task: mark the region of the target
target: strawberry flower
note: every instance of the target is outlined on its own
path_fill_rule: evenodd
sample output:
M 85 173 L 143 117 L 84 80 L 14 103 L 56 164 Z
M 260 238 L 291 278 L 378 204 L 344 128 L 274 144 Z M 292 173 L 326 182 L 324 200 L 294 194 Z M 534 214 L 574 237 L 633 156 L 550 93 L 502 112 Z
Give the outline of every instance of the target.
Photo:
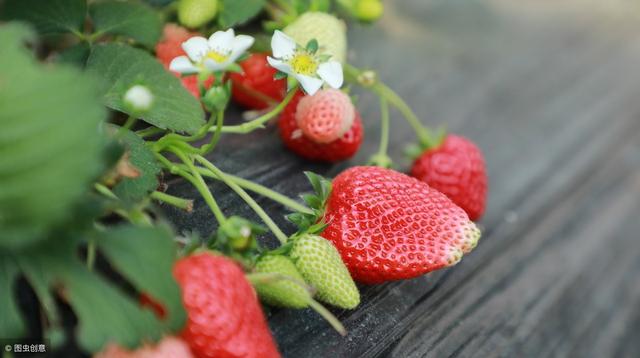
M 330 60 L 324 56 L 320 56 L 316 55 L 317 41 L 314 46 L 301 47 L 291 38 L 277 29 L 272 37 L 271 44 L 273 56 L 267 58 L 270 65 L 280 71 L 295 78 L 300 84 L 306 93 L 310 95 L 314 94 L 321 88 L 324 83 L 328 84 L 332 88 L 339 89 L 343 83 L 343 72 L 341 63 L 334 60 Z
M 211 35 L 208 40 L 206 38 L 198 36 L 193 37 L 182 43 L 182 47 L 188 56 L 180 56 L 173 59 L 170 64 L 169 69 L 182 74 L 192 74 L 206 71 L 209 72 L 215 72 L 224 71 L 234 63 L 254 42 L 254 38 L 246 35 L 238 35 L 236 36 L 233 29 L 229 29 L 226 31 L 218 31 Z

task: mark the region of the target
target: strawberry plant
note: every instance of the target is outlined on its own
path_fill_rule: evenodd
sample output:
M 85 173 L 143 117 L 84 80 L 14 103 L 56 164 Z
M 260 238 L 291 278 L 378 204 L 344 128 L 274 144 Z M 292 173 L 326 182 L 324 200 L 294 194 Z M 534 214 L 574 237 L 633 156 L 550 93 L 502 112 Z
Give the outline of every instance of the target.
M 404 101 L 369 70 L 361 70 L 348 63 L 346 32 L 350 21 L 374 22 L 383 12 L 379 0 L 246 0 L 151 0 L 147 1 L 7 0 L 0 2 L 0 160 L 0 338 L 32 337 L 49 340 L 54 350 L 69 343 L 98 357 L 143 356 L 217 357 L 222 356 L 271 357 L 280 356 L 259 303 L 291 309 L 312 309 L 343 335 L 347 331 L 324 304 L 343 309 L 357 309 L 361 299 L 356 282 L 368 284 L 409 278 L 456 264 L 477 245 L 480 233 L 473 222 L 484 212 L 487 188 L 485 162 L 478 147 L 465 138 L 427 129 Z M 302 202 L 220 169 L 209 153 L 225 151 L 218 144 L 222 135 L 240 135 L 259 131 L 275 120 L 284 146 L 308 161 L 344 162 L 357 153 L 364 138 L 363 119 L 345 84 L 368 89 L 381 98 L 380 146 L 366 165 L 347 169 L 331 181 L 307 172 L 314 193 L 302 195 Z M 195 199 L 168 195 L 164 178 L 172 176 L 191 184 L 200 195 L 218 226 L 212 235 L 179 235 L 163 218 L 157 204 L 170 205 L 190 213 Z M 411 148 L 416 161 L 410 173 L 415 179 L 391 169 L 393 161 L 387 154 L 390 126 L 389 107 L 396 107 L 415 131 L 419 143 Z M 219 181 L 255 212 L 261 223 L 228 214 L 221 208 L 208 182 Z M 267 197 L 293 211 L 288 217 L 299 229 L 285 233 L 252 196 Z M 21 297 L 26 289 L 37 298 L 42 333 L 32 332 Z M 247 121 L 229 125 L 226 117 L 235 104 L 247 109 Z M 261 240 L 271 234 L 280 241 L 279 247 L 267 248 Z

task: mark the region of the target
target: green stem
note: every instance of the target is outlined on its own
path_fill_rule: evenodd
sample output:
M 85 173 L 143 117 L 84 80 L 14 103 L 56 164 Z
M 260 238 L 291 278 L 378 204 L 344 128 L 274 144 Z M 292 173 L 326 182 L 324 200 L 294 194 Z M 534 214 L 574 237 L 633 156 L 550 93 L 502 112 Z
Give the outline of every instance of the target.
M 135 132 L 139 137 L 144 138 L 162 133 L 164 132 L 164 130 L 160 128 L 152 126 Z
M 91 271 L 93 270 L 95 263 L 96 252 L 96 248 L 95 239 L 91 239 L 88 243 L 87 250 L 87 258 L 86 262 L 87 268 Z
M 228 186 L 249 205 L 269 228 L 282 244 L 287 243 L 288 237 L 281 230 L 264 210 L 247 192 L 234 182 L 228 179 L 226 175 L 208 160 L 200 155 L 196 155 L 195 159 L 210 170 Z
M 274 2 L 275 3 L 286 12 L 289 14 L 291 14 L 296 15 L 297 13 L 296 9 L 288 2 L 285 0 L 273 0 Z
M 188 136 L 181 135 L 176 133 L 169 133 L 165 135 L 159 139 L 152 145 L 152 149 L 157 152 L 161 151 L 165 148 L 172 146 L 184 144 L 185 145 L 189 145 L 185 142 L 190 142 L 199 140 L 205 137 L 214 123 L 213 120 L 213 116 L 210 116 L 206 124 L 199 129 L 195 134 Z M 192 148 L 192 150 L 190 149 L 187 151 L 194 152 L 198 152 L 198 149 Z M 187 147 L 182 149 L 188 149 Z
M 264 128 L 264 124 L 281 112 L 286 106 L 293 98 L 297 90 L 291 90 L 282 101 L 275 107 L 270 111 L 251 121 L 242 124 L 231 126 L 224 126 L 220 129 L 224 132 L 229 133 L 234 133 L 245 134 L 250 132 L 256 129 Z
M 323 305 L 311 298 L 310 298 L 308 302 L 310 307 L 326 320 L 337 332 L 343 336 L 346 336 L 347 332 L 345 328 L 339 320 L 326 308 Z
M 387 168 L 392 166 L 392 161 L 388 155 L 389 129 L 389 111 L 387 99 L 380 97 L 381 121 L 381 131 L 380 142 L 378 152 L 369 159 L 369 163 L 373 165 Z
M 381 132 L 380 143 L 379 147 L 378 154 L 382 156 L 387 156 L 389 137 L 389 114 L 388 103 L 386 99 L 382 98 L 380 99 L 381 117 Z
M 189 212 L 193 211 L 193 201 L 186 199 L 170 195 L 163 192 L 155 191 L 150 194 L 151 198 L 158 201 L 163 202 Z
M 173 147 L 169 147 L 169 150 L 181 159 L 189 168 L 192 176 L 188 177 L 183 176 L 193 184 L 203 197 L 206 203 L 207 203 L 219 224 L 221 227 L 226 221 L 226 217 L 225 217 L 212 194 L 201 175 L 197 171 L 193 163 L 180 149 Z
M 343 336 L 345 336 L 347 332 L 343 325 L 328 309 L 318 302 L 313 299 L 311 294 L 312 290 L 307 284 L 289 276 L 278 273 L 253 273 L 245 275 L 247 279 L 253 286 L 261 284 L 267 284 L 283 280 L 286 280 L 300 286 L 310 293 L 307 302 L 310 308 L 312 309 L 327 321 L 337 332 Z
M 119 199 L 109 188 L 104 185 L 100 183 L 95 183 L 94 186 L 97 192 L 111 199 L 115 200 L 119 200 Z
M 370 84 L 365 84 L 359 79 L 362 74 L 362 71 L 348 64 L 344 64 L 345 73 L 348 79 L 361 85 L 366 88 L 369 88 L 381 98 L 383 98 L 399 110 L 403 116 L 413 128 L 422 146 L 429 149 L 435 145 L 433 137 L 429 129 L 423 125 L 413 111 L 401 97 L 390 88 L 383 83 L 376 79 Z
M 214 134 L 210 142 L 200 148 L 200 154 L 204 155 L 211 152 L 216 146 L 222 134 L 222 129 L 224 121 L 224 110 L 219 110 L 216 116 L 217 120 L 216 121 L 216 125 Z
M 264 186 L 243 178 L 226 173 L 226 177 L 241 187 L 256 193 L 281 204 L 295 211 L 303 213 L 311 214 L 314 212 L 307 207 L 288 197 Z M 206 168 L 196 167 L 199 172 L 203 175 L 218 180 L 223 180 Z
M 121 132 L 123 132 L 126 130 L 130 130 L 137 121 L 137 118 L 133 116 L 130 115 L 127 119 L 123 125 L 120 129 Z

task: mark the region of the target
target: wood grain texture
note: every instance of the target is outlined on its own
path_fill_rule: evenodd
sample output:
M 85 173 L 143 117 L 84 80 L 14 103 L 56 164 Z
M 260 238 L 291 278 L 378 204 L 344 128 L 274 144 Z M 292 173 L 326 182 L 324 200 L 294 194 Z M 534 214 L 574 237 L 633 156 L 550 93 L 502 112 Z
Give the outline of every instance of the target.
M 387 1 L 387 14 L 374 28 L 356 26 L 350 31 L 351 63 L 377 69 L 381 78 L 395 88 L 430 126 L 446 123 L 450 130 L 473 138 L 486 154 L 491 187 L 487 213 L 480 223 L 485 232 L 477 249 L 454 267 L 411 280 L 376 286 L 362 286 L 362 305 L 355 311 L 334 311 L 350 331 L 345 339 L 339 336 L 312 311 L 274 310 L 268 313 L 271 326 L 284 357 L 640 357 L 640 117 L 640 82 L 635 75 L 640 64 L 640 8 L 627 2 L 613 0 L 607 8 L 585 6 L 593 1 L 540 2 L 438 0 Z M 211 158 L 226 171 L 254 180 L 291 196 L 310 190 L 301 172 L 309 169 L 331 177 L 350 164 L 363 163 L 378 143 L 377 102 L 371 95 L 362 93 L 358 105 L 365 122 L 366 140 L 359 155 L 350 162 L 332 166 L 304 162 L 282 148 L 274 128 L 244 136 L 226 136 Z M 196 230 L 207 236 L 215 229 L 215 221 L 202 201 L 196 200 L 195 211 L 189 215 L 167 208 L 166 213 L 179 230 Z M 401 160 L 403 146 L 414 138 L 410 128 L 394 113 L 390 152 L 402 170 L 409 164 Z M 250 210 L 219 183 L 210 183 L 224 210 L 257 220 Z M 293 230 L 283 219 L 285 209 L 262 198 L 255 197 L 286 231 Z M 169 177 L 170 193 L 197 198 L 197 193 L 187 184 Z M 264 238 L 272 246 L 274 238 Z

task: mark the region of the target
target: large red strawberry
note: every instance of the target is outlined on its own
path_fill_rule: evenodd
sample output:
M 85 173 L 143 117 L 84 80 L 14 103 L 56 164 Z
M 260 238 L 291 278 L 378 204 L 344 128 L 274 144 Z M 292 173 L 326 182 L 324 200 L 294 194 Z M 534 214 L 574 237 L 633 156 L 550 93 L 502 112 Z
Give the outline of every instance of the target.
M 326 205 L 324 220 L 327 226 L 321 235 L 334 243 L 353 277 L 357 281 L 370 284 L 415 277 L 434 270 L 454 265 L 477 245 L 481 233 L 464 211 L 443 194 L 416 179 L 393 170 L 377 167 L 351 167 L 335 177 Z
M 286 93 L 286 79 L 274 79 L 277 70 L 269 65 L 267 61 L 267 55 L 260 53 L 250 54 L 248 58 L 240 63 L 243 73 L 230 73 L 230 78 L 232 82 L 232 95 L 234 100 L 239 104 L 252 109 L 264 109 L 283 100 Z
M 276 347 L 254 291 L 240 267 L 230 259 L 210 253 L 200 253 L 180 259 L 174 267 L 174 275 L 182 289 L 183 303 L 189 317 L 181 336 L 190 346 L 193 353 L 199 358 L 225 358 L 254 357 L 267 358 L 280 356 Z
M 163 29 L 163 36 L 156 46 L 156 58 L 168 69 L 171 62 L 175 57 L 186 55 L 181 46 L 183 42 L 194 36 L 200 36 L 200 34 L 195 32 L 190 32 L 186 29 L 175 24 L 167 23 Z M 200 92 L 198 84 L 197 76 L 193 75 L 181 78 L 184 87 L 197 98 L 200 98 Z M 205 83 L 205 85 L 208 89 L 213 83 L 214 79 L 212 75 Z M 178 77 L 182 76 L 179 73 L 173 72 Z
M 296 116 L 299 102 L 305 95 L 299 91 L 285 108 L 279 119 L 280 136 L 287 147 L 292 151 L 304 158 L 316 161 L 335 162 L 347 159 L 353 156 L 358 151 L 363 139 L 363 129 L 360 115 L 356 109 L 352 126 L 338 139 L 328 143 L 318 143 L 313 141 L 303 134 L 297 123 Z
M 428 184 L 433 188 L 448 196 L 451 200 L 467 212 L 470 219 L 475 221 L 481 217 L 485 209 L 488 183 L 484 158 L 479 148 L 471 141 L 463 137 L 449 134 L 439 146 L 424 151 L 415 161 L 411 170 L 411 175 Z

